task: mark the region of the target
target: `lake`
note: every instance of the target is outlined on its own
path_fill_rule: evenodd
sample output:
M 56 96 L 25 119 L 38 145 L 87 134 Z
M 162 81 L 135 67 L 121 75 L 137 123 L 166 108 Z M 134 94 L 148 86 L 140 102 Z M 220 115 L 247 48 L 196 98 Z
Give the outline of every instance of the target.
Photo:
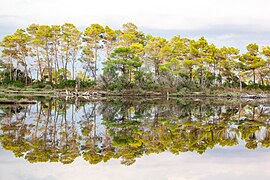
M 266 102 L 261 102 L 244 100 L 210 99 L 150 99 L 132 98 L 126 99 L 114 97 L 107 99 L 91 101 L 49 98 L 39 98 L 35 99 L 37 103 L 29 105 L 0 105 L 0 121 L 1 125 L 0 136 L 1 145 L 0 154 L 0 179 L 16 180 L 33 179 L 61 179 L 65 180 L 84 179 L 158 179 L 162 180 L 203 179 L 270 179 L 270 153 L 269 149 L 270 143 L 270 105 Z

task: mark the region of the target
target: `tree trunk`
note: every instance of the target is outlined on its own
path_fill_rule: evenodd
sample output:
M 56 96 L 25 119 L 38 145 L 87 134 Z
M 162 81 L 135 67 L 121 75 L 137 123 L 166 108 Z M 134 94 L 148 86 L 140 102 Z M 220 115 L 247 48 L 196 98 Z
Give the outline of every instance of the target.
M 58 57 L 57 48 L 57 44 L 58 43 L 54 42 L 54 64 L 55 68 L 54 66 L 55 71 L 54 76 L 55 82 L 57 82 L 57 72 L 59 68 Z
M 49 76 L 49 81 L 52 82 L 52 70 L 50 61 L 49 56 L 48 43 L 46 40 L 46 48 L 45 46 L 46 50 L 46 53 L 47 65 Z
M 203 77 L 202 67 L 200 67 L 200 85 L 202 85 L 202 75 Z
M 28 81 L 28 72 L 26 62 L 25 65 L 25 83 L 27 87 Z
M 240 69 L 238 70 L 239 72 L 239 78 L 240 88 L 241 93 L 242 91 L 242 81 Z
M 262 74 L 260 73 L 261 86 L 262 85 L 264 85 L 264 80 Z
M 158 77 L 159 75 L 158 62 L 158 60 L 156 58 L 154 66 L 155 70 L 155 77 Z
M 97 72 L 97 47 L 95 47 L 95 58 L 94 71 L 94 79 L 96 82 Z
M 255 69 L 253 69 L 253 84 L 255 84 Z
M 37 46 L 36 48 L 37 58 L 39 70 L 40 78 L 41 81 L 43 76 L 42 70 L 42 68 L 41 61 L 39 55 L 39 50 Z
M 66 59 L 64 69 L 65 70 L 64 75 L 64 79 L 67 80 L 67 68 L 69 56 L 69 44 L 68 47 L 66 51 Z
M 190 82 L 192 82 L 192 68 L 189 69 L 190 73 L 189 71 L 190 76 L 189 79 L 190 77 Z
M 89 68 L 89 65 L 87 65 L 87 66 L 84 73 L 82 81 L 84 82 L 86 77 L 87 72 Z
M 73 57 L 72 62 L 72 79 L 75 80 L 75 59 Z
M 23 56 L 23 60 L 25 71 L 25 83 L 27 86 L 28 82 L 28 74 L 27 63 L 24 55 L 22 52 Z
M 214 82 L 215 86 L 217 81 L 216 80 L 216 63 L 214 63 Z
M 10 64 L 10 81 L 12 81 L 12 59 L 11 54 L 9 58 Z
M 129 80 L 131 83 L 131 77 L 132 75 L 131 70 L 129 70 Z

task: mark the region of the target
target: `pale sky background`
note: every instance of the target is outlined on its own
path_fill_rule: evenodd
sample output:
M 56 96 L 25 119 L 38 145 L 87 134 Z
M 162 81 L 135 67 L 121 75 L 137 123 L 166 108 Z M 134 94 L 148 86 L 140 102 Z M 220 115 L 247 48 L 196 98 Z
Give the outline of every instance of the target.
M 114 159 L 109 160 L 107 163 L 100 163 L 96 165 L 91 165 L 80 157 L 79 157 L 71 164 L 67 165 L 63 165 L 60 163 L 37 163 L 31 164 L 22 158 L 16 158 L 12 152 L 3 150 L 0 147 L 0 179 L 7 180 L 86 180 L 90 179 L 97 180 L 117 180 L 121 179 L 126 180 L 218 180 L 252 180 L 256 179 L 261 180 L 269 180 L 270 174 L 269 165 L 270 167 L 270 154 L 269 149 L 263 149 L 259 148 L 255 150 L 251 150 L 243 149 L 243 144 L 240 143 L 240 145 L 231 147 L 222 147 L 217 146 L 213 149 L 208 149 L 203 155 L 193 152 L 189 152 L 181 153 L 177 156 L 167 152 L 148 155 L 138 159 L 132 166 L 125 166 L 120 164 L 120 160 Z
M 270 0 L 161 0 L 134 0 L 130 1 L 126 0 L 63 0 L 0 0 L 0 38 L 7 34 L 11 34 L 18 28 L 24 28 L 33 23 L 46 24 L 62 24 L 66 22 L 73 23 L 82 30 L 87 26 L 93 23 L 98 23 L 104 25 L 108 25 L 116 29 L 121 28 L 121 25 L 128 22 L 133 22 L 144 32 L 169 38 L 177 34 L 181 35 L 182 37 L 197 38 L 204 35 L 209 41 L 221 46 L 233 46 L 244 49 L 247 44 L 256 42 L 262 45 L 270 45 Z

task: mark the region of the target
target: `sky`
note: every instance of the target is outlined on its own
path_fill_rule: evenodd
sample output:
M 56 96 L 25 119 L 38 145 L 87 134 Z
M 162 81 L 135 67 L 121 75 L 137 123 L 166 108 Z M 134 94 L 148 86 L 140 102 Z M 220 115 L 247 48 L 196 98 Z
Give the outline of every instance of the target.
M 44 24 L 63 24 L 67 22 L 73 23 L 82 30 L 93 23 L 98 23 L 104 25 L 108 25 L 116 29 L 120 29 L 123 23 L 132 22 L 137 25 L 139 29 L 147 33 L 168 38 L 178 34 L 183 37 L 187 37 L 196 39 L 204 35 L 210 42 L 217 44 L 220 47 L 225 45 L 239 47 L 242 51 L 248 43 L 257 43 L 261 45 L 270 45 L 270 0 L 161 0 L 135 0 L 131 1 L 125 0 L 72 0 L 0 0 L 0 39 L 7 34 L 11 34 L 18 28 L 24 28 L 33 23 Z
M 248 150 L 243 148 L 243 144 L 231 147 L 216 147 L 213 149 L 208 149 L 203 155 L 193 152 L 180 153 L 179 155 L 174 155 L 168 152 L 146 155 L 138 159 L 133 165 L 129 166 L 120 165 L 120 159 L 112 159 L 105 163 L 102 162 L 96 165 L 91 165 L 81 157 L 76 158 L 72 164 L 64 165 L 60 163 L 36 163 L 32 164 L 21 158 L 16 158 L 12 152 L 4 150 L 0 147 L 0 179 L 17 180 L 79 180 L 83 179 L 114 180 L 124 179 L 133 180 L 143 179 L 144 180 L 149 180 L 153 179 L 158 180 L 217 180 L 215 179 L 224 180 L 233 179 L 242 180 L 240 179 L 249 180 L 257 179 L 260 180 L 268 180 L 270 175 L 270 171 L 268 167 L 270 166 L 270 153 L 268 149 L 264 149 Z

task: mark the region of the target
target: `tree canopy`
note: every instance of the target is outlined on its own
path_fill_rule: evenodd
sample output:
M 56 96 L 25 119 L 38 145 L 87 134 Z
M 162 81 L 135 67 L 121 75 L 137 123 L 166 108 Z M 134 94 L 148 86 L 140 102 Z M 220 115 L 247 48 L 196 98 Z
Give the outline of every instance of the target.
M 116 89 L 138 88 L 143 89 L 164 88 L 168 87 L 176 89 L 180 89 L 184 87 L 195 87 L 199 88 L 210 87 L 235 87 L 252 85 L 256 85 L 266 87 L 270 86 L 269 78 L 270 46 L 260 47 L 255 43 L 247 45 L 247 52 L 241 54 L 237 48 L 233 47 L 218 47 L 214 44 L 207 41 L 205 37 L 201 37 L 197 40 L 186 38 L 176 35 L 170 39 L 143 33 L 134 23 L 127 23 L 123 25 L 122 29 L 113 29 L 108 26 L 103 26 L 99 24 L 91 24 L 81 32 L 74 24 L 68 23 L 61 25 L 45 25 L 33 24 L 24 29 L 18 29 L 13 34 L 5 36 L 1 42 L 1 63 L 4 69 L 1 75 L 2 84 L 19 80 L 26 84 L 30 84 L 35 81 L 39 81 L 43 83 L 48 83 L 55 86 L 63 80 L 84 81 L 93 81 L 96 86 L 108 89 Z M 19 72 L 23 73 L 23 77 L 18 77 Z M 80 75 L 83 78 L 75 78 Z

